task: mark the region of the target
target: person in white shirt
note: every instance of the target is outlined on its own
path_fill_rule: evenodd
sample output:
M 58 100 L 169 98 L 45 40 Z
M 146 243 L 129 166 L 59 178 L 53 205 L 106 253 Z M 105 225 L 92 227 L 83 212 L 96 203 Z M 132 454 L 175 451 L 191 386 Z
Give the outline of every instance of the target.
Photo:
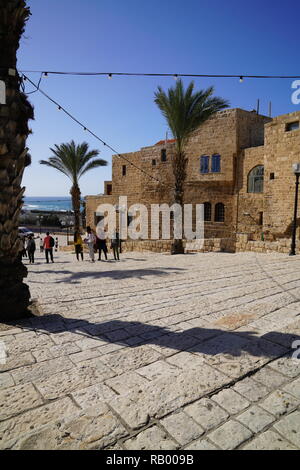
M 93 262 L 95 261 L 94 250 L 94 246 L 96 242 L 96 237 L 92 231 L 91 227 L 89 226 L 88 225 L 87 230 L 86 237 L 84 238 L 84 242 L 88 245 L 89 251 L 90 260 Z

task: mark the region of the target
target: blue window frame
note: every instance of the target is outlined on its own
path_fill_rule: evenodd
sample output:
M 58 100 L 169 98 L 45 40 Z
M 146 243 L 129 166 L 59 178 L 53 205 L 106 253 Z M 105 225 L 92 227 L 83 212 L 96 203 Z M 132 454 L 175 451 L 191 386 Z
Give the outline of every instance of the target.
M 219 154 L 215 154 L 213 155 L 212 156 L 212 161 L 211 168 L 211 172 L 219 172 L 221 171 L 220 164 L 220 158 L 221 158 Z
M 203 155 L 200 159 L 200 173 L 208 173 L 209 171 L 209 156 Z

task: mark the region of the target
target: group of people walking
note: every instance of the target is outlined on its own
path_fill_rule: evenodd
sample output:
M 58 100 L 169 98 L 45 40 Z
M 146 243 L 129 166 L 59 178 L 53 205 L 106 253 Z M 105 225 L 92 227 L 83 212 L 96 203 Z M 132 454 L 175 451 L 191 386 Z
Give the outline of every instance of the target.
M 83 246 L 84 242 L 88 247 L 90 260 L 95 263 L 95 253 L 99 252 L 98 253 L 98 259 L 100 262 L 101 258 L 102 250 L 106 260 L 108 259 L 107 256 L 108 251 L 106 239 L 101 237 L 97 236 L 90 226 L 88 226 L 86 235 L 83 240 L 78 230 L 74 232 L 74 242 L 76 258 L 83 260 Z M 114 259 L 119 260 L 120 245 L 120 241 L 118 232 L 117 231 L 112 239 L 111 238 L 110 246 L 113 251 Z
M 46 262 L 49 263 L 49 258 L 54 264 L 53 253 L 53 247 L 57 252 L 58 244 L 58 239 L 54 240 L 54 238 L 47 231 L 46 236 L 43 240 L 41 239 L 40 247 L 40 251 L 45 252 Z M 20 259 L 27 256 L 28 253 L 29 264 L 34 264 L 34 257 L 36 249 L 36 245 L 35 240 L 33 235 L 29 235 L 25 246 L 25 240 L 21 237 L 21 249 L 19 255 Z M 39 238 L 41 237 L 36 237 Z
M 85 243 L 88 247 L 90 260 L 95 263 L 95 255 L 98 251 L 98 260 L 101 260 L 102 251 L 106 261 L 108 259 L 107 252 L 108 254 L 107 242 L 104 237 L 98 237 L 94 231 L 88 225 L 86 234 L 83 239 L 79 231 L 75 231 L 74 236 L 74 244 L 76 257 L 78 261 L 83 259 L 83 247 Z M 54 263 L 53 252 L 53 247 L 57 252 L 58 246 L 58 238 L 54 239 L 47 231 L 45 239 L 40 238 L 40 251 L 45 253 L 46 263 L 50 262 Z M 19 254 L 20 259 L 28 254 L 29 264 L 34 264 L 34 256 L 36 249 L 36 243 L 33 235 L 29 235 L 27 242 L 25 247 L 25 240 L 21 238 L 22 245 L 21 246 L 21 250 Z M 115 232 L 114 236 L 110 241 L 110 247 L 116 261 L 120 259 L 119 255 L 121 246 L 121 242 L 119 238 L 119 233 Z

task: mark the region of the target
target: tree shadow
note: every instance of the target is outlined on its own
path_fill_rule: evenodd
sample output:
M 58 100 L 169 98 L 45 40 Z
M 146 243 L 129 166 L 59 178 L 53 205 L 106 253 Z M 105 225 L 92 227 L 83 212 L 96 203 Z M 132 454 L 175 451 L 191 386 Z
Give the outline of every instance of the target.
M 64 283 L 79 284 L 81 279 L 89 279 L 106 278 L 122 280 L 123 279 L 133 278 L 142 279 L 147 276 L 167 276 L 170 272 L 173 273 L 185 271 L 185 268 L 166 268 L 168 267 L 159 269 L 155 268 L 138 269 L 126 270 L 96 271 L 84 271 L 74 272 L 67 270 L 42 270 L 37 271 L 31 270 L 31 272 L 35 272 L 37 274 L 49 274 L 53 273 L 66 275 L 63 279 L 55 280 L 54 283 Z M 41 281 L 41 283 L 52 283 L 48 279 L 47 282 Z M 40 281 L 35 281 L 33 282 L 38 283 Z
M 162 354 L 169 349 L 175 351 L 187 351 L 212 356 L 223 354 L 229 355 L 228 360 L 247 355 L 258 357 L 276 358 L 286 354 L 293 349 L 292 343 L 296 340 L 300 340 L 300 336 L 296 334 L 272 331 L 260 336 L 256 336 L 254 331 L 245 331 L 241 332 L 229 331 L 213 328 L 194 327 L 183 331 L 172 331 L 165 327 L 158 326 L 145 323 L 119 320 L 113 320 L 99 323 L 73 318 L 65 318 L 59 314 L 55 314 L 18 321 L 6 322 L 10 325 L 19 326 L 41 333 L 45 332 L 60 335 L 68 331 L 82 338 L 91 338 L 99 341 L 99 347 L 105 342 L 117 344 L 132 348 L 143 345 L 149 345 L 159 348 Z M 97 343 L 91 347 L 97 347 Z

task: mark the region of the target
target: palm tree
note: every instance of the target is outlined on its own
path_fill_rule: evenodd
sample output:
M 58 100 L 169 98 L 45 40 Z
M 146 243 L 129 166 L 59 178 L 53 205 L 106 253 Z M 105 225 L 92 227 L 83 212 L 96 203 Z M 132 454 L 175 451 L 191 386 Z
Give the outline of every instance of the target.
M 183 206 L 184 194 L 184 185 L 186 178 L 186 172 L 188 160 L 185 153 L 185 147 L 190 136 L 197 128 L 217 112 L 229 106 L 227 101 L 219 97 L 213 97 L 214 88 L 213 87 L 193 93 L 194 83 L 190 83 L 185 91 L 181 79 L 178 79 L 174 88 L 169 88 L 167 95 L 160 86 L 155 94 L 155 102 L 161 111 L 166 120 L 175 140 L 175 154 L 172 160 L 172 168 L 175 181 L 174 190 L 174 202 Z M 174 254 L 184 252 L 182 240 L 174 240 L 172 246 L 171 252 Z
M 26 5 L 25 0 L 0 0 L 0 80 L 5 83 L 6 95 L 6 104 L 0 104 L 0 185 L 1 189 L 0 198 L 0 321 L 16 319 L 27 315 L 27 308 L 30 302 L 30 294 L 28 286 L 22 282 L 27 275 L 27 270 L 19 258 L 20 244 L 18 233 L 19 217 L 23 202 L 22 198 L 25 190 L 21 185 L 24 168 L 29 162 L 27 154 L 28 150 L 25 145 L 29 132 L 28 123 L 29 119 L 33 119 L 33 109 L 26 97 L 20 90 L 21 79 L 16 69 L 17 65 L 16 53 L 19 47 L 21 37 L 25 29 L 25 25 L 30 15 L 30 9 Z
M 106 166 L 107 162 L 99 158 L 93 159 L 99 155 L 99 150 L 89 150 L 86 141 L 78 145 L 77 146 L 73 140 L 70 143 L 55 145 L 55 148 L 50 148 L 53 154 L 48 160 L 41 160 L 40 164 L 46 165 L 50 167 L 54 168 L 69 177 L 72 182 L 72 186 L 70 192 L 72 199 L 72 203 L 74 214 L 75 223 L 74 224 L 74 229 L 79 232 L 80 228 L 80 200 L 81 194 L 78 182 L 81 176 L 90 170 L 102 166 Z

